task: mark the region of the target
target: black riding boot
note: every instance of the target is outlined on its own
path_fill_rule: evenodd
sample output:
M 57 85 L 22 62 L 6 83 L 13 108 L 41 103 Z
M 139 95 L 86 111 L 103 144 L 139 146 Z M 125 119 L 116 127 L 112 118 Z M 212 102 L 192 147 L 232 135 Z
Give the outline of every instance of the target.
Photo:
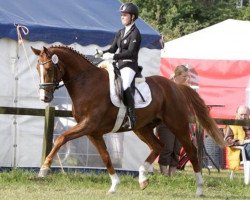
M 134 109 L 134 98 L 133 93 L 131 88 L 132 87 L 128 88 L 124 91 L 124 104 L 127 108 L 128 118 L 130 119 L 128 119 L 130 123 L 128 124 L 130 124 L 132 129 L 135 127 L 136 121 L 136 117 Z

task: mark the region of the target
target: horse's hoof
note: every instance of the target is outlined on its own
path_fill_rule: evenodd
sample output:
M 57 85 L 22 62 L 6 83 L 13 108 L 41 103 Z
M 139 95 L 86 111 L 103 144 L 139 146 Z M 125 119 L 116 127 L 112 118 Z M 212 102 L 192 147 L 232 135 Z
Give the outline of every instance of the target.
M 140 183 L 140 189 L 143 190 L 149 185 L 149 180 L 146 180 Z
M 199 197 L 203 197 L 204 196 L 203 191 L 201 191 L 197 190 L 196 192 L 196 196 Z
M 44 169 L 41 168 L 38 175 L 39 178 L 43 178 L 47 176 L 49 172 L 49 168 L 42 168 Z
M 115 191 L 113 190 L 109 190 L 107 193 L 107 195 L 111 195 L 115 194 Z
M 196 197 L 205 197 L 205 195 L 203 194 L 196 194 Z

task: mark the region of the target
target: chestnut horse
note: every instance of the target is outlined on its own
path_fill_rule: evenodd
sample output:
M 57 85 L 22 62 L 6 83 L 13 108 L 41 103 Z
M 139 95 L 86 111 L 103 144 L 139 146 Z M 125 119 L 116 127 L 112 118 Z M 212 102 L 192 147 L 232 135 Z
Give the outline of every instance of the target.
M 61 46 L 54 46 L 40 50 L 31 47 L 33 52 L 38 56 L 38 60 L 37 69 L 41 80 L 40 87 L 40 99 L 46 102 L 52 101 L 54 90 L 58 88 L 59 81 L 63 81 L 72 100 L 72 108 L 73 115 L 77 123 L 75 126 L 64 132 L 55 140 L 53 147 L 40 169 L 39 176 L 46 177 L 54 157 L 62 145 L 71 140 L 86 135 L 95 146 L 100 154 L 110 176 L 112 184 L 108 192 L 114 194 L 120 181 L 112 165 L 110 157 L 104 142 L 103 135 L 110 132 L 113 128 L 118 112 L 118 108 L 113 105 L 110 99 L 109 80 L 108 72 L 104 69 L 97 67 L 92 63 L 83 55 L 69 47 Z M 195 115 L 199 123 L 220 146 L 225 146 L 223 138 L 219 132 L 215 122 L 209 115 L 207 108 L 204 102 L 196 92 L 188 86 L 178 85 L 171 81 L 161 76 L 152 76 L 145 79 L 148 84 L 152 93 L 152 102 L 145 108 L 136 109 L 137 122 L 133 131 L 140 139 L 148 145 L 151 151 L 149 155 L 139 169 L 139 183 L 142 190 L 149 184 L 146 174 L 150 166 L 161 152 L 162 144 L 154 134 L 153 129 L 161 122 L 165 123 L 170 130 L 176 136 L 183 146 L 192 164 L 196 177 L 197 188 L 196 195 L 203 195 L 203 181 L 197 155 L 197 150 L 190 139 L 189 130 L 189 117 Z M 121 127 L 117 132 L 129 131 L 128 129 Z

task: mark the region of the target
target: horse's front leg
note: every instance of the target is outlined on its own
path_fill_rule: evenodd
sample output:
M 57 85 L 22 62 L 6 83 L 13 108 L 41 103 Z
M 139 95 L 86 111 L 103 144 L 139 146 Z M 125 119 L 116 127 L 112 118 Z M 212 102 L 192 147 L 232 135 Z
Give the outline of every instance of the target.
M 163 147 L 163 145 L 162 144 L 154 134 L 153 132 L 153 128 L 149 126 L 150 127 L 145 127 L 139 130 L 140 131 L 135 131 L 136 135 L 144 142 L 148 145 L 151 151 L 149 155 L 145 161 L 144 164 L 139 167 L 139 184 L 141 189 L 145 189 L 148 186 L 149 182 L 147 175 L 149 169 L 151 165 L 155 160 L 161 151 Z
M 112 183 L 112 184 L 109 190 L 108 191 L 109 194 L 112 194 L 116 192 L 118 184 L 120 183 L 120 180 L 116 173 L 114 169 L 111 161 L 110 156 L 107 150 L 106 145 L 102 136 L 100 135 L 96 136 L 88 136 L 88 137 L 93 144 L 94 144 L 98 151 L 106 167 L 111 179 Z
M 54 157 L 57 153 L 62 145 L 71 140 L 82 136 L 86 134 L 83 132 L 83 128 L 81 125 L 77 124 L 77 125 L 64 132 L 60 135 L 59 135 L 55 141 L 52 149 L 49 154 L 46 158 L 43 164 L 40 169 L 38 176 L 39 177 L 45 177 L 47 176 Z

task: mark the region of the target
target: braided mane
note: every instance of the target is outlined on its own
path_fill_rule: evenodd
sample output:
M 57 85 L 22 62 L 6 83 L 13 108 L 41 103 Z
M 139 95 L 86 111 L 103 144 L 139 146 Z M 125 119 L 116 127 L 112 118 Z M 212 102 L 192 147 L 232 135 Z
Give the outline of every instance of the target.
M 69 50 L 78 55 L 79 56 L 80 56 L 89 62 L 94 65 L 94 63 L 89 60 L 86 56 L 78 51 L 77 52 L 74 48 L 67 46 L 58 45 L 54 45 L 49 48 L 56 48 Z

